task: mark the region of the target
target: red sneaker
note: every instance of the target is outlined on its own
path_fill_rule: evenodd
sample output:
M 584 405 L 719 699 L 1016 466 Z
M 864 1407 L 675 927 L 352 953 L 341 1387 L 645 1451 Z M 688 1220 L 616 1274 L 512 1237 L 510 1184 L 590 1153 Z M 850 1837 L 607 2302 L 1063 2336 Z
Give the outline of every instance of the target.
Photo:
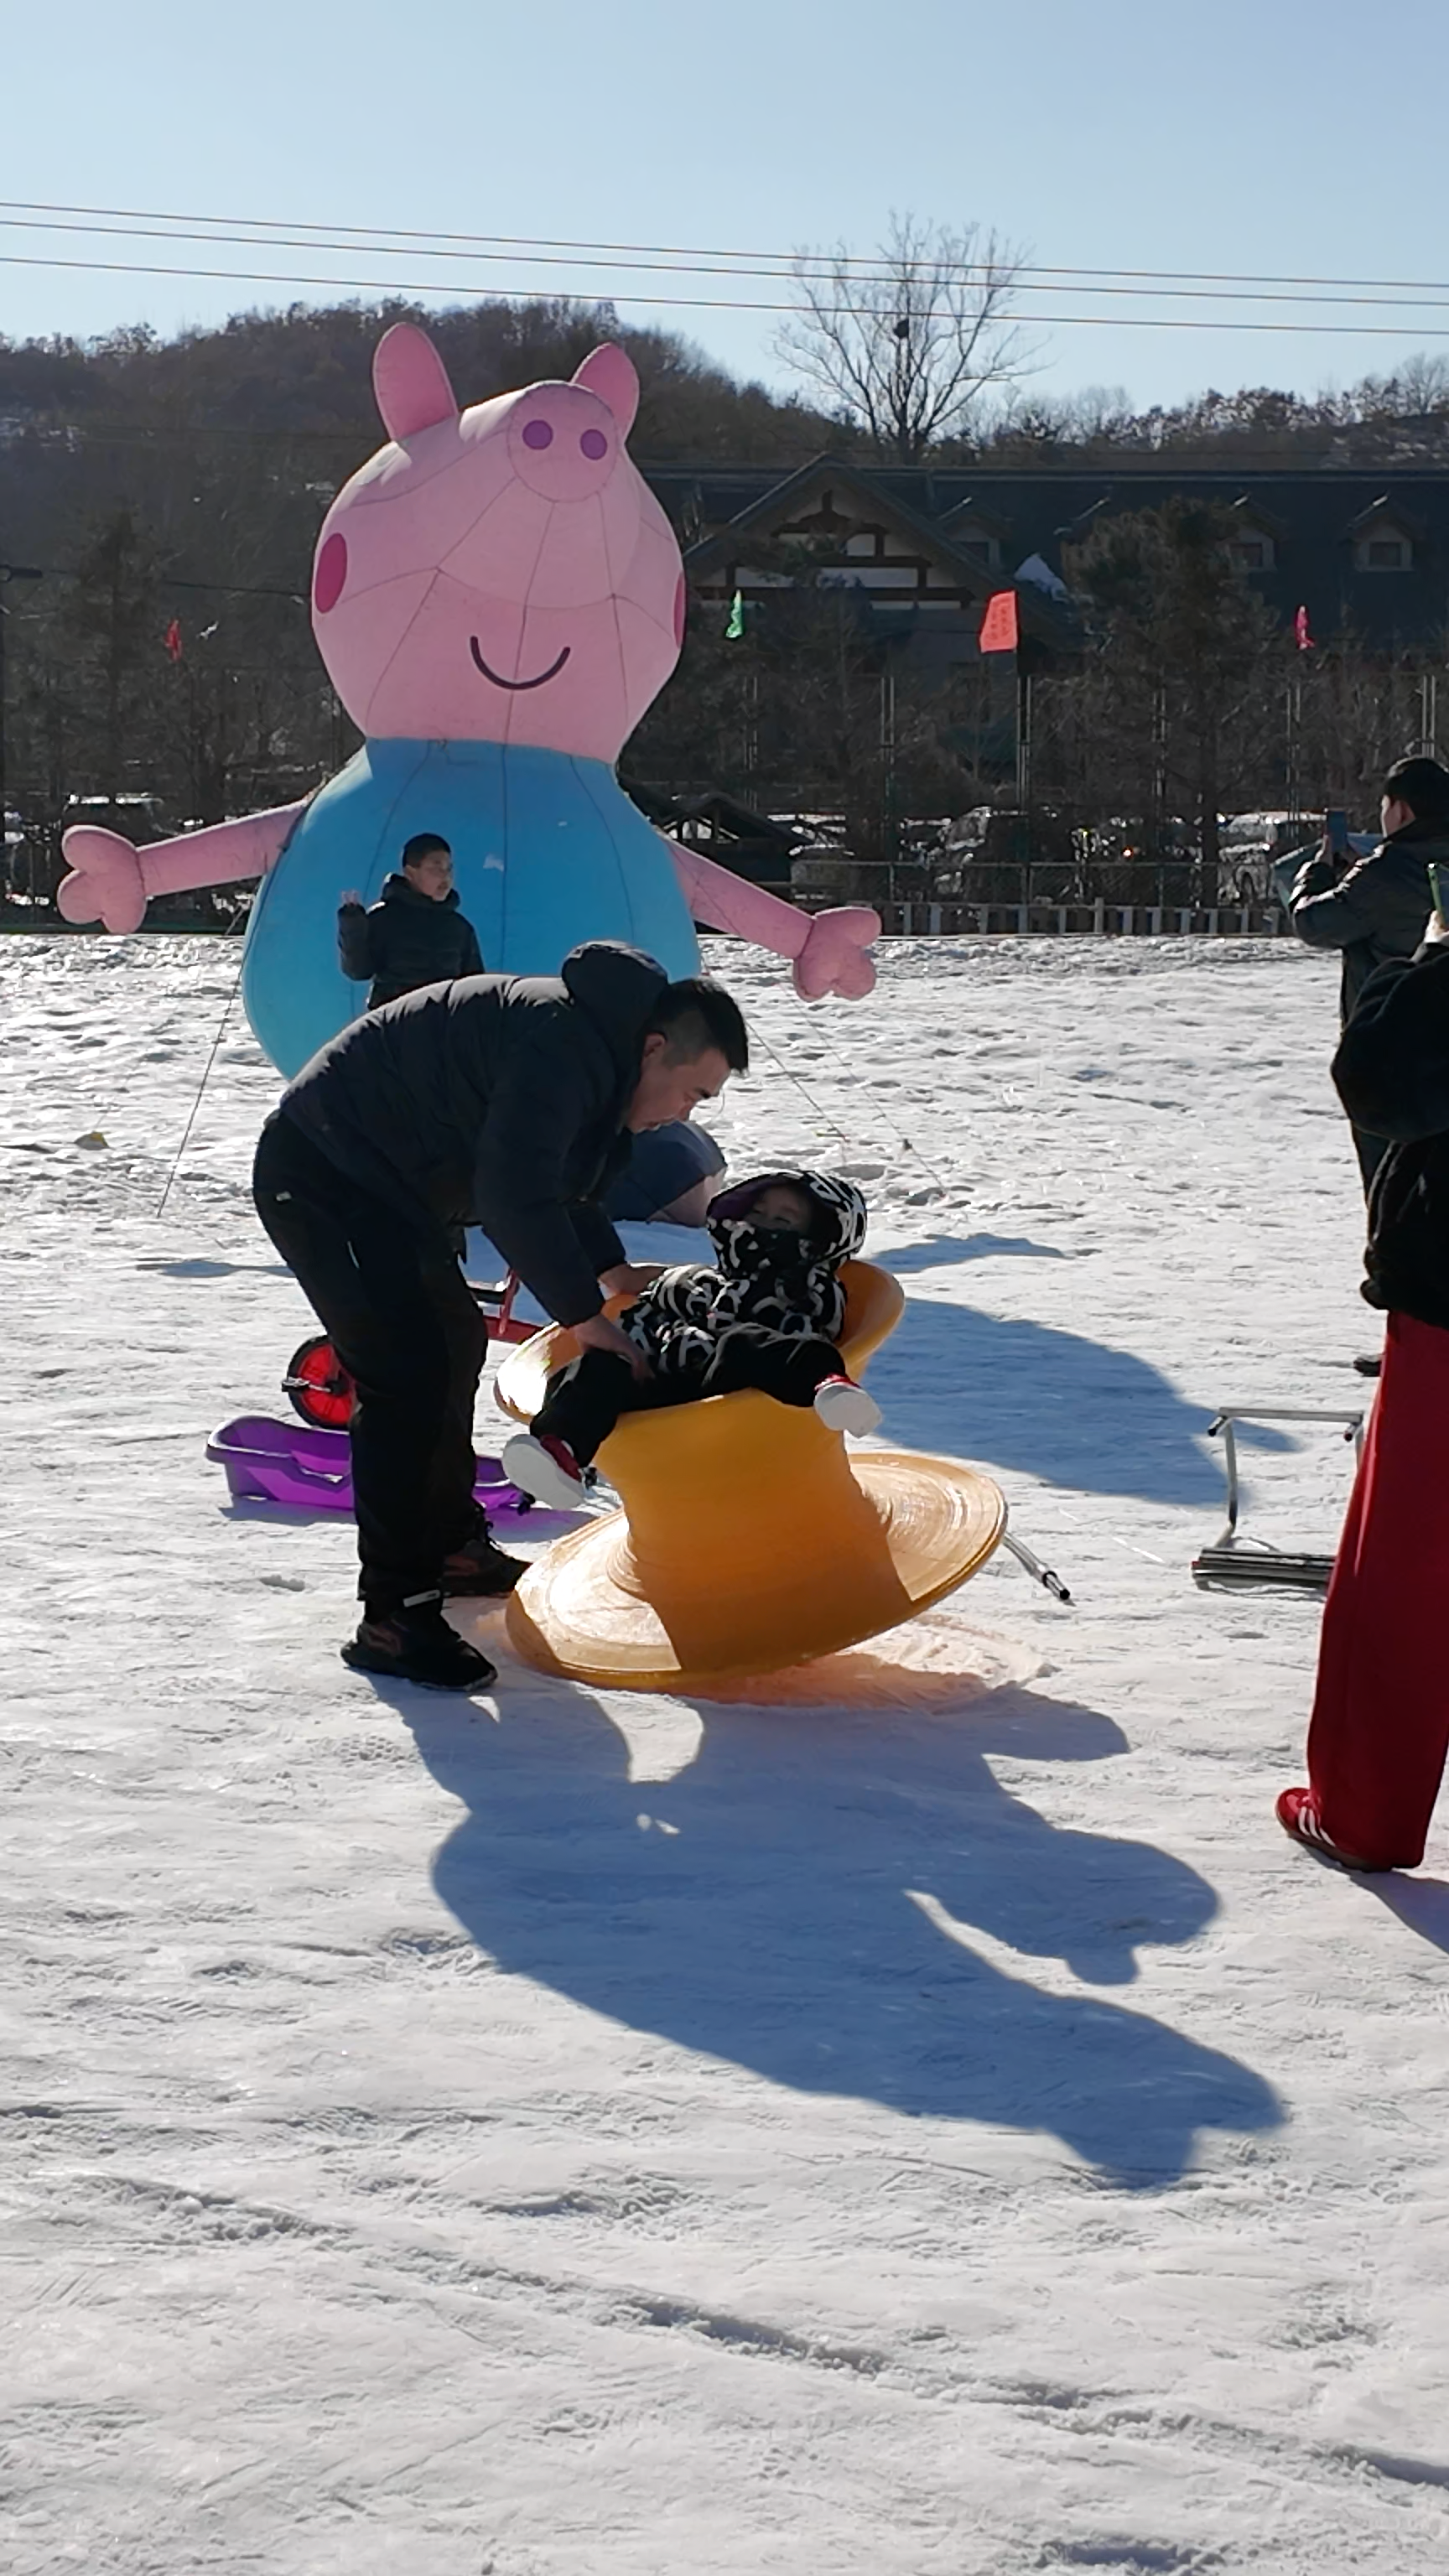
M 1328 1835 L 1320 1820 L 1315 1793 L 1309 1787 L 1293 1787 L 1281 1793 L 1274 1804 L 1277 1820 L 1289 1836 L 1316 1854 L 1350 1870 L 1371 1873 L 1389 1869 L 1395 1865 L 1369 1862 L 1340 1849 Z
M 505 1442 L 500 1461 L 505 1475 L 515 1486 L 549 1508 L 570 1512 L 583 1507 L 586 1491 L 581 1468 L 567 1444 L 556 1436 L 518 1433 Z

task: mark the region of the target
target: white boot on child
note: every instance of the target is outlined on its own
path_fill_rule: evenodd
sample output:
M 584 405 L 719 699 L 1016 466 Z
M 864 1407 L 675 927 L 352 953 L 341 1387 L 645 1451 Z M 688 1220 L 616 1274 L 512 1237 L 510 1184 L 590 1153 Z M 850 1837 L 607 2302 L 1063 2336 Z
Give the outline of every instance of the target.
M 816 1413 L 829 1428 L 862 1436 L 873 1430 L 881 1420 L 881 1410 L 869 1393 L 844 1373 L 825 1379 L 815 1391 L 813 1402 Z
M 566 1443 L 547 1435 L 538 1437 L 526 1432 L 513 1435 L 503 1446 L 500 1462 L 506 1478 L 520 1490 L 548 1508 L 570 1512 L 581 1507 L 586 1498 L 583 1474 Z

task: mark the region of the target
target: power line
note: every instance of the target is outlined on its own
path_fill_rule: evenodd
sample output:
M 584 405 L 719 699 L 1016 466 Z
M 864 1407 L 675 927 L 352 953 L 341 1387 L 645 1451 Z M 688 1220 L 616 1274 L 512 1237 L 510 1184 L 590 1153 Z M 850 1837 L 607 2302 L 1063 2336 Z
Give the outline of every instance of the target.
M 334 288 L 380 293 L 395 297 L 449 297 L 456 305 L 466 282 L 459 280 L 445 282 L 326 276 L 288 272 L 259 272 L 180 265 L 59 259 L 0 252 L 0 265 L 87 273 Z M 1159 316 L 1052 313 L 1039 317 L 1048 326 L 1206 333 L 1228 330 L 1264 335 L 1414 338 L 1419 341 L 1449 339 L 1449 328 L 1361 323 L 1344 324 Z M 799 304 L 756 299 L 613 294 L 595 300 L 596 304 L 693 311 L 798 314 Z M 511 286 L 506 301 L 556 301 L 559 287 Z M 829 318 L 848 318 L 855 307 L 816 307 Z M 923 311 L 918 320 L 951 320 L 951 314 Z
M 1115 282 L 1096 282 L 1093 293 L 1116 298 L 1235 303 L 1348 306 L 1441 312 L 1449 308 L 1449 289 L 1408 302 L 1403 296 L 1388 297 L 1367 281 L 1358 293 L 1320 292 L 1318 281 L 1305 281 L 1293 292 L 1272 285 L 1225 282 L 1167 285 Z M 56 232 L 132 240 L 347 252 L 350 242 L 268 227 L 266 232 L 181 229 L 183 218 L 82 223 L 0 214 L 0 230 Z M 687 278 L 715 276 L 786 283 L 801 274 L 794 265 L 740 265 L 746 255 L 724 252 L 701 258 L 704 264 L 685 264 L 686 255 L 662 252 L 656 257 L 604 257 L 610 245 L 579 245 L 563 257 L 541 256 L 537 246 L 529 253 L 535 265 Z M 1080 279 L 1115 280 L 1152 272 L 1002 270 L 982 264 L 982 285 L 999 284 L 1009 292 L 1052 297 L 1074 292 Z M 428 255 L 478 265 L 517 266 L 522 249 L 454 249 L 439 246 Z M 849 283 L 893 289 L 900 282 L 897 270 L 860 268 L 849 272 Z M 370 253 L 391 258 L 413 257 L 415 241 L 378 239 L 366 244 Z M 830 280 L 834 268 L 826 268 L 819 279 L 807 271 L 801 281 L 808 288 Z M 937 265 L 932 277 L 944 284 L 952 273 L 948 265 Z M 960 272 L 964 283 L 978 264 L 964 263 Z M 1322 287 L 1346 286 L 1354 282 L 1324 280 Z M 1069 279 L 1071 284 L 1050 284 L 1053 275 Z
M 155 575 L 155 587 L 162 592 L 177 590 L 222 595 L 285 599 L 299 605 L 307 606 L 309 594 L 305 588 L 249 585 L 184 578 L 165 573 Z M 35 567 L 33 577 L 56 580 L 78 580 L 84 577 L 75 567 L 52 567 Z
M 106 217 L 133 224 L 148 223 L 207 226 L 198 239 L 217 239 L 228 231 L 245 229 L 268 235 L 333 233 L 383 250 L 390 241 L 410 245 L 454 243 L 512 252 L 561 251 L 580 253 L 611 252 L 656 260 L 760 261 L 774 264 L 774 274 L 794 276 L 797 262 L 807 268 L 893 278 L 903 270 L 996 273 L 1001 263 L 978 261 L 942 262 L 934 258 L 893 260 L 881 255 L 607 242 L 342 224 L 315 225 L 297 218 L 240 217 L 0 200 L 0 211 L 13 215 Z M 1165 271 L 1012 261 L 1013 276 L 1070 279 L 1074 281 L 1141 280 L 1163 284 L 1363 289 L 1449 297 L 1449 281 L 1351 278 L 1271 273 Z

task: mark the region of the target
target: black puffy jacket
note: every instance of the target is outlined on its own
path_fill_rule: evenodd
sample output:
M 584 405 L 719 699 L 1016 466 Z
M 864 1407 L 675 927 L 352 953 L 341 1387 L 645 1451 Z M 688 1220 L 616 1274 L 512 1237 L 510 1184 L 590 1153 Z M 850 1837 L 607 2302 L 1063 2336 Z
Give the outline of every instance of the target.
M 1365 983 L 1334 1060 L 1333 1078 L 1354 1125 L 1392 1142 L 1371 1183 L 1364 1297 L 1370 1303 L 1449 1330 L 1449 943 L 1424 947 L 1414 960 L 1387 962 Z
M 281 1108 L 336 1166 L 422 1231 L 477 1223 L 550 1314 L 567 1325 L 597 1313 L 602 1305 L 597 1276 L 625 1259 L 624 1248 L 596 1200 L 627 1154 L 624 1121 L 638 1076 L 650 1017 L 668 979 L 654 959 L 621 943 L 592 942 L 571 951 L 557 977 L 480 976 L 424 988 L 356 1021 L 315 1055 L 283 1093 Z
M 1341 1016 L 1346 1023 L 1369 976 L 1386 960 L 1411 958 L 1421 943 L 1433 900 L 1426 867 L 1432 860 L 1449 867 L 1449 826 L 1417 817 L 1335 878 L 1332 862 L 1317 856 L 1310 857 L 1294 882 L 1291 906 L 1292 928 L 1309 945 L 1342 951 Z
M 398 872 L 386 877 L 380 900 L 367 911 L 358 903 L 343 904 L 338 911 L 338 949 L 343 973 L 353 981 L 372 981 L 368 1007 L 372 1010 L 426 985 L 483 973 L 484 963 L 473 926 L 460 911 L 456 888 L 436 902 Z

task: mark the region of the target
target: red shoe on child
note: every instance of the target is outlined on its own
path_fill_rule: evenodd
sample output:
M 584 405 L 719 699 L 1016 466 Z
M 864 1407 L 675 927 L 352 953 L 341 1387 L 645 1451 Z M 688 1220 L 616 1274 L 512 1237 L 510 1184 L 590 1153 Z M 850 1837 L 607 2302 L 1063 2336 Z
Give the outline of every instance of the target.
M 556 1436 L 519 1433 L 508 1439 L 501 1452 L 501 1464 L 505 1475 L 515 1486 L 549 1508 L 568 1512 L 580 1508 L 586 1495 L 583 1472 L 568 1445 Z

